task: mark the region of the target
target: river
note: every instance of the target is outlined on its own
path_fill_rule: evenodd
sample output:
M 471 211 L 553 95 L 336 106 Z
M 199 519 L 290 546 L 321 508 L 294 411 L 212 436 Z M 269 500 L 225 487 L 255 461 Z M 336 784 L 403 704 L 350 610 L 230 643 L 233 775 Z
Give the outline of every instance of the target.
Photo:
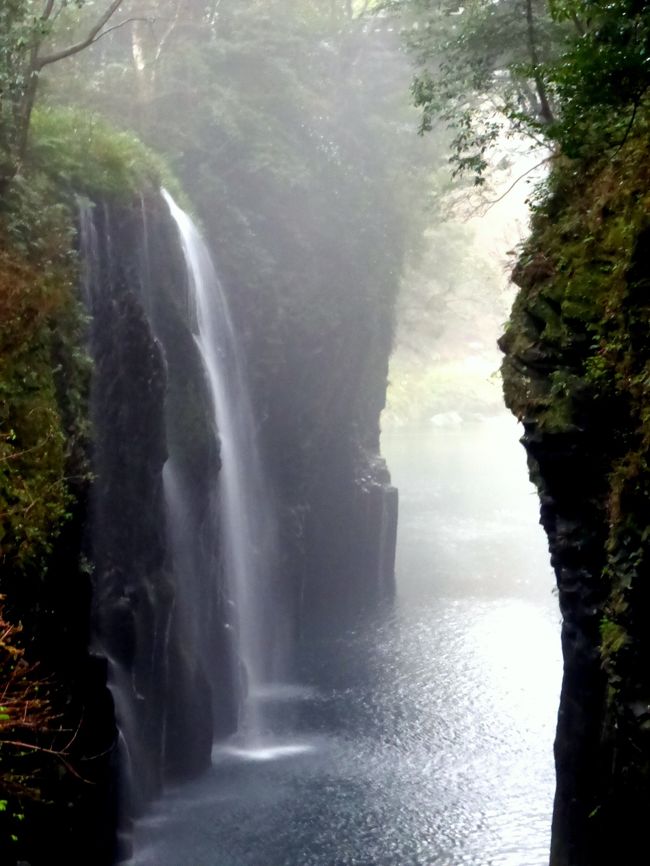
M 229 746 L 215 747 L 213 768 L 198 780 L 169 791 L 136 826 L 133 866 L 543 866 L 547 865 L 554 780 L 552 749 L 561 675 L 559 616 L 544 534 L 538 524 L 538 500 L 527 481 L 524 455 L 515 424 L 507 417 L 450 428 L 401 430 L 383 434 L 382 447 L 401 495 L 395 609 L 362 623 L 338 639 L 305 647 L 300 685 L 275 692 L 274 704 L 283 723 L 275 746 L 248 756 Z

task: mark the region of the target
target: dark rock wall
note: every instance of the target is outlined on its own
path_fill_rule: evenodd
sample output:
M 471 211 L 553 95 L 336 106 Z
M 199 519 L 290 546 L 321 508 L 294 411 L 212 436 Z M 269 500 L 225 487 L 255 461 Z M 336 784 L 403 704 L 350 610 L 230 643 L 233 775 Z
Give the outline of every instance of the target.
M 283 515 L 286 557 L 282 570 L 296 612 L 295 625 L 304 635 L 313 624 L 336 627 L 343 612 L 372 606 L 393 580 L 390 551 L 395 527 L 395 494 L 379 458 L 378 423 L 385 396 L 396 297 L 405 258 L 418 246 L 423 223 L 424 161 L 402 98 L 411 76 L 394 32 L 350 22 L 350 27 L 316 14 L 303 22 L 282 2 L 267 23 L 234 4 L 220 6 L 221 53 L 205 42 L 206 91 L 174 107 L 175 128 L 170 128 L 167 102 L 146 106 L 150 113 L 143 137 L 168 153 L 197 210 L 222 280 L 246 358 L 263 453 Z M 251 88 L 251 75 L 263 78 L 269 87 Z M 179 29 L 176 50 L 189 50 Z M 236 8 L 237 23 L 231 32 L 226 23 Z M 232 98 L 224 101 L 221 87 L 226 79 Z M 218 83 L 218 96 L 210 96 L 210 81 Z
M 282 368 L 272 379 L 258 371 L 258 381 L 264 376 L 261 403 L 269 406 L 261 430 L 268 461 L 273 468 L 279 499 L 295 520 L 299 544 L 288 545 L 287 573 L 292 575 L 297 628 L 303 636 L 335 631 L 393 598 L 395 547 L 397 520 L 397 493 L 379 449 L 379 417 L 385 401 L 388 359 L 391 345 L 392 310 L 381 305 L 359 285 L 343 283 L 339 291 L 331 294 L 331 322 L 314 333 L 307 310 L 302 310 L 294 333 L 287 335 Z M 259 363 L 253 348 L 252 364 Z
M 48 580 L 34 589 L 31 603 L 17 601 L 27 629 L 38 636 L 38 653 L 47 658 L 64 706 L 63 719 L 76 736 L 65 758 L 84 778 L 60 771 L 56 761 L 41 790 L 57 802 L 27 817 L 40 830 L 24 841 L 18 858 L 42 866 L 56 857 L 68 863 L 108 866 L 128 851 L 129 823 L 161 789 L 162 783 L 196 774 L 208 765 L 213 738 L 229 735 L 237 724 L 237 666 L 227 623 L 213 502 L 220 457 L 201 362 L 188 322 L 184 265 L 176 231 L 157 193 L 129 205 L 89 204 L 86 217 L 84 289 L 90 315 L 83 339 L 93 359 L 86 440 L 89 473 L 75 482 L 77 469 L 70 464 L 71 512 L 51 554 Z M 393 596 L 397 495 L 379 452 L 379 415 L 384 403 L 396 276 L 381 269 L 356 281 L 330 259 L 339 284 L 322 294 L 316 312 L 310 294 L 298 296 L 287 319 L 273 294 L 263 300 L 228 272 L 238 323 L 249 352 L 264 457 L 272 467 L 283 535 L 285 589 L 291 601 L 294 638 L 341 627 L 347 620 Z M 172 467 L 177 510 L 170 512 L 165 493 Z M 59 377 L 62 395 L 68 387 L 63 361 Z
M 93 218 L 96 235 L 92 308 L 94 451 L 93 527 L 91 538 L 97 652 L 109 656 L 111 688 L 128 754 L 118 755 L 128 774 L 120 786 L 132 796 L 122 809 L 123 836 L 128 835 L 128 819 L 158 793 L 164 780 L 188 777 L 208 765 L 212 736 L 225 736 L 235 729 L 237 716 L 234 655 L 222 603 L 220 562 L 213 506 L 219 461 L 202 366 L 188 322 L 185 288 L 186 277 L 175 229 L 156 201 L 129 208 L 96 207 Z M 285 594 L 289 594 L 294 640 L 334 629 L 393 597 L 397 496 L 379 452 L 379 416 L 384 402 L 391 331 L 390 311 L 373 307 L 371 299 L 351 293 L 346 309 L 337 310 L 334 330 L 321 329 L 305 352 L 305 328 L 311 327 L 307 314 L 282 350 L 282 367 L 261 368 L 253 347 L 252 369 L 257 372 L 260 433 L 282 511 Z M 163 473 L 172 470 L 178 511 L 165 512 Z
M 6 810 L 0 811 L 0 861 L 4 863 L 28 862 L 33 866 L 43 866 L 58 858 L 74 866 L 90 862 L 107 866 L 114 860 L 118 801 L 115 780 L 114 746 L 116 737 L 112 699 L 106 688 L 106 661 L 89 653 L 93 571 L 85 545 L 92 474 L 89 451 L 90 439 L 88 401 L 90 366 L 84 347 L 88 323 L 75 293 L 76 274 L 68 253 L 69 229 L 64 217 L 63 233 L 47 234 L 48 262 L 36 258 L 24 284 L 17 283 L 15 273 L 7 283 L 6 263 L 18 261 L 24 250 L 15 249 L 2 237 L 3 299 L 16 289 L 27 314 L 7 318 L 8 307 L 2 309 L 0 381 L 3 429 L 7 423 L 16 429 L 16 450 L 34 459 L 11 460 L 19 486 L 31 494 L 26 500 L 3 501 L 16 516 L 16 527 L 1 526 L 0 587 L 8 620 L 23 627 L 16 637 L 28 663 L 27 699 L 49 701 L 51 713 L 47 730 L 21 729 L 20 721 L 3 736 L 36 744 L 46 751 L 2 745 L 1 800 L 8 799 Z M 58 444 L 62 458 L 60 464 L 53 464 L 49 454 Z M 51 492 L 59 490 L 64 507 L 62 515 Z M 4 465 L 3 480 L 10 474 Z
M 122 774 L 123 830 L 128 831 L 128 820 L 160 791 L 163 780 L 184 778 L 209 766 L 213 736 L 233 730 L 235 713 L 225 626 L 219 600 L 220 565 L 210 504 L 219 466 L 202 366 L 186 319 L 185 270 L 176 230 L 158 198 L 140 208 L 96 207 L 92 219 L 96 239 L 89 275 L 92 314 L 90 345 L 94 363 L 92 398 L 94 484 L 88 545 L 93 565 L 93 651 L 109 660 L 109 686 L 114 699 L 122 737 L 116 745 Z M 171 514 L 165 494 L 163 466 L 176 471 L 175 485 L 184 489 L 179 509 Z
M 88 543 L 93 564 L 94 651 L 109 656 L 118 710 L 126 713 L 126 706 L 139 708 L 135 719 L 119 721 L 130 729 L 124 732 L 140 797 L 149 798 L 159 789 L 162 758 L 162 732 L 155 722 L 161 715 L 162 692 L 166 676 L 163 668 L 164 650 L 160 643 L 167 629 L 173 595 L 170 576 L 166 571 L 165 509 L 162 494 L 162 468 L 167 456 L 164 423 L 165 365 L 136 296 L 121 273 L 115 273 L 112 251 L 105 246 L 105 225 L 99 225 L 99 261 L 95 262 L 90 349 L 95 363 L 92 381 L 93 469 L 95 476 Z M 127 683 L 131 696 L 125 704 Z
M 628 153 L 579 175 L 563 162 L 555 167 L 550 183 L 551 192 L 538 211 L 514 277 L 520 289 L 506 334 L 502 338 L 505 402 L 522 421 L 531 477 L 539 489 L 542 523 L 547 533 L 563 619 L 564 674 L 555 747 L 557 786 L 553 823 L 551 866 L 594 866 L 635 861 L 648 842 L 645 828 L 650 800 L 650 599 L 648 590 L 650 458 L 650 355 L 648 294 L 650 269 L 647 222 L 648 187 L 643 152 L 635 163 Z

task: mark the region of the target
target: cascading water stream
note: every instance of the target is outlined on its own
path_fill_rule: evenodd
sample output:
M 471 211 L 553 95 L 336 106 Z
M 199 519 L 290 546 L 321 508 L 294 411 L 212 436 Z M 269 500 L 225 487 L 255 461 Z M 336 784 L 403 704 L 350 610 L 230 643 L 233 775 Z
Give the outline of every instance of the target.
M 254 748 L 266 734 L 263 694 L 286 673 L 282 649 L 281 606 L 273 590 L 278 564 L 278 531 L 272 497 L 260 456 L 253 413 L 241 354 L 223 289 L 205 242 L 189 217 L 164 190 L 163 195 L 179 232 L 187 269 L 191 325 L 204 365 L 213 409 L 215 433 L 219 437 L 222 467 L 219 477 L 218 506 L 224 568 L 231 605 L 236 651 L 246 680 L 238 736 L 243 747 Z

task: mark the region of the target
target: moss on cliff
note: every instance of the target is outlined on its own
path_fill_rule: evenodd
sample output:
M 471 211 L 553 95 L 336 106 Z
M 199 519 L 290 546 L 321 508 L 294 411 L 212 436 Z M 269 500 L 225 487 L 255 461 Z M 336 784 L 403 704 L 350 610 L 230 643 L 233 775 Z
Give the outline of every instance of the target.
M 45 699 L 51 707 L 50 719 L 30 729 L 5 706 L 0 743 L 0 845 L 3 864 L 24 858 L 35 864 L 49 861 L 50 854 L 58 853 L 71 863 L 111 861 L 110 745 L 114 734 L 111 703 L 101 662 L 89 657 L 90 597 L 89 568 L 83 553 L 86 504 L 91 477 L 88 453 L 91 437 L 88 400 L 91 365 L 87 352 L 88 319 L 78 293 L 77 196 L 130 203 L 139 210 L 141 196 L 157 190 L 162 181 L 173 186 L 160 161 L 133 138 L 114 131 L 99 119 L 68 110 L 36 113 L 30 149 L 22 173 L 4 188 L 0 208 L 0 592 L 5 598 L 7 620 L 23 627 L 13 632 L 19 645 L 0 659 L 0 695 L 16 675 L 15 668 L 23 653 L 30 670 L 38 671 L 38 681 L 21 678 L 29 699 Z M 36 748 L 15 747 L 11 740 L 23 742 Z
M 558 777 L 552 864 L 562 866 L 604 863 L 627 842 L 612 842 L 613 825 L 623 822 L 625 840 L 639 838 L 640 817 L 650 804 L 650 589 L 647 578 L 650 559 L 650 531 L 647 526 L 650 483 L 650 166 L 647 159 L 650 133 L 640 126 L 623 146 L 587 163 L 558 158 L 535 209 L 531 233 L 513 275 L 520 288 L 504 338 L 504 392 L 508 406 L 524 423 L 531 476 L 540 490 L 542 514 L 557 575 L 564 622 L 565 680 L 556 745 Z
M 52 614 L 50 583 L 64 580 L 76 583 L 75 574 L 58 574 L 54 561 L 61 534 L 77 507 L 75 500 L 89 474 L 84 451 L 87 428 L 85 404 L 89 366 L 82 347 L 83 315 L 75 296 L 76 268 L 73 250 L 73 224 L 67 211 L 42 193 L 37 183 L 31 188 L 22 179 L 5 200 L 0 222 L 0 548 L 0 590 L 6 598 L 8 614 L 14 622 L 24 621 L 21 642 L 31 660 L 57 655 L 41 641 L 39 622 Z M 40 770 L 52 760 L 9 743 L 13 740 L 58 749 L 56 731 L 63 723 L 55 717 L 50 721 L 51 733 L 28 726 L 11 709 L 0 739 L 0 783 L 12 796 L 0 822 L 3 847 L 12 844 L 7 837 L 23 835 L 12 816 L 26 814 L 25 797 L 41 797 L 44 781 Z M 15 679 L 17 663 L 11 654 L 4 654 L 0 674 L 2 692 Z M 39 684 L 25 677 L 23 683 L 28 702 L 38 697 Z M 60 694 L 56 703 L 60 708 L 68 697 Z
M 6 190 L 0 208 L 0 484 L 0 527 L 2 587 L 27 571 L 45 573 L 52 546 L 75 498 L 72 488 L 89 476 L 85 453 L 89 432 L 87 397 L 90 363 L 85 350 L 86 316 L 77 293 L 78 267 L 76 248 L 77 195 L 136 202 L 142 194 L 158 189 L 162 182 L 175 186 L 162 162 L 133 137 L 113 130 L 98 117 L 72 110 L 43 110 L 34 114 L 31 143 L 25 170 Z

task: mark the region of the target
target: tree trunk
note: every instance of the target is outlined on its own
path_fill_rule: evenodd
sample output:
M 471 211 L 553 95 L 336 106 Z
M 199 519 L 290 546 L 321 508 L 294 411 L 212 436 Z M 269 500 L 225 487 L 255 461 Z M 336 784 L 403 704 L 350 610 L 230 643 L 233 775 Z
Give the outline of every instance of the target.
M 529 51 L 533 70 L 533 77 L 539 99 L 540 107 L 539 114 L 540 118 L 546 126 L 555 120 L 544 82 L 540 70 L 541 64 L 535 38 L 534 19 L 532 4 L 532 0 L 526 0 L 526 8 L 527 30 Z
M 16 132 L 12 158 L 14 169 L 12 177 L 19 173 L 25 158 L 29 139 L 29 133 L 31 117 L 37 94 L 39 74 L 36 69 L 30 68 L 25 89 L 18 107 Z

